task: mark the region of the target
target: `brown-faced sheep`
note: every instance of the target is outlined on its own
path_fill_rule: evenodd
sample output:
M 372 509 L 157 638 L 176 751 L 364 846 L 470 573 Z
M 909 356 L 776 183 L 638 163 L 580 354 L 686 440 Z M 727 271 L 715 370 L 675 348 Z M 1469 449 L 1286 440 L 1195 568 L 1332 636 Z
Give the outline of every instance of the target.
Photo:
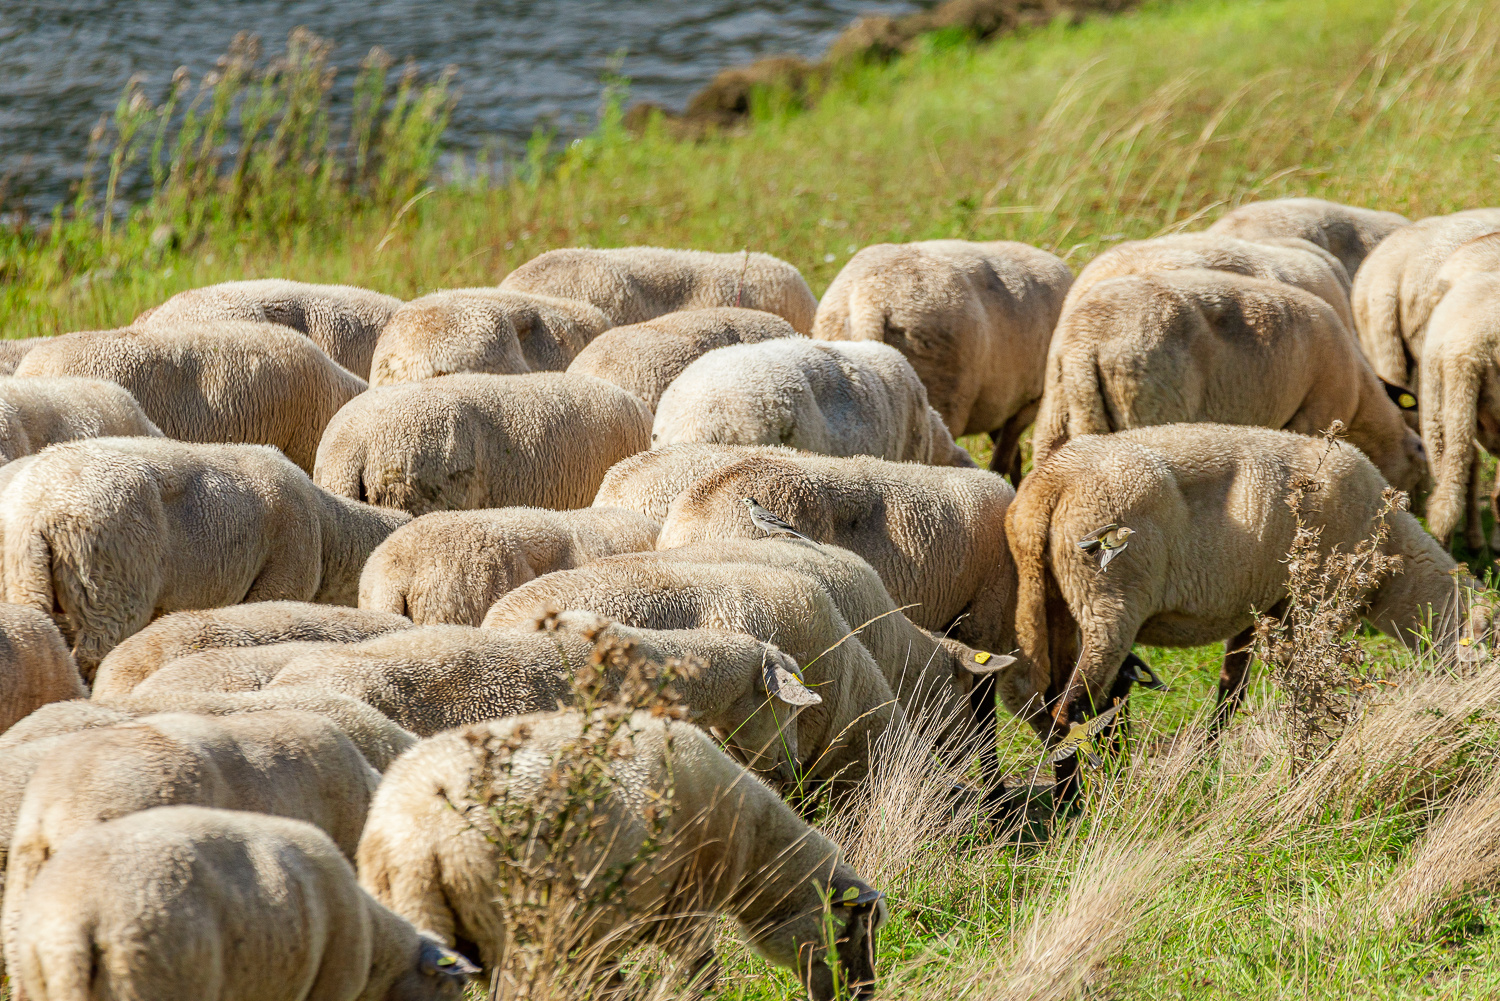
M 398 529 L 373 552 L 361 575 L 360 606 L 407 616 L 418 625 L 437 624 L 479 625 L 491 605 L 505 594 L 529 580 L 557 570 L 577 567 L 617 553 L 654 549 L 659 526 L 649 518 L 623 508 L 593 507 L 561 512 L 536 507 L 429 513 Z
M 281 325 L 227 321 L 211 326 L 181 323 L 148 330 L 127 329 L 70 333 L 32 350 L 15 370 L 18 377 L 79 376 L 107 380 L 127 389 L 158 428 L 171 438 L 190 442 L 272 444 L 304 470 L 311 471 L 322 431 L 337 411 L 367 388 L 365 381 L 335 363 L 304 335 Z
M 1423 445 L 1330 307 L 1317 297 L 1287 285 L 1224 272 L 1185 270 L 1110 279 L 1096 285 L 1062 317 L 1048 361 L 1048 386 L 1032 441 L 1038 465 L 1071 438 L 1152 425 L 1204 421 L 1261 426 L 1315 434 L 1342 420 L 1351 443 L 1364 450 L 1392 484 L 1411 493 L 1427 476 Z
M 916 373 L 898 350 L 876 342 L 828 342 L 788 338 L 715 349 L 692 363 L 668 387 L 660 399 L 651 435 L 652 447 L 688 442 L 746 445 L 784 445 L 829 455 L 863 455 L 941 465 L 972 466 L 974 461 L 954 441 L 939 415 L 929 406 L 926 391 Z
M 86 679 L 92 679 L 99 662 L 113 647 L 165 612 L 277 599 L 355 604 L 359 574 L 369 553 L 409 516 L 336 497 L 315 487 L 304 473 L 272 448 L 247 445 L 195 445 L 162 439 L 106 438 L 58 445 L 31 459 L 0 493 L 5 599 L 49 613 L 62 631 Z
M 989 432 L 996 444 L 990 468 L 1019 477 L 1019 439 L 1034 417 L 1042 391 L 1047 348 L 1073 274 L 1057 256 L 1021 243 L 935 240 L 906 244 L 878 244 L 858 251 L 833 280 L 819 306 L 812 336 L 826 341 L 881 341 L 901 351 L 924 383 L 930 402 L 954 436 Z
M 24 378 L 0 377 L 0 463 L 38 452 L 52 444 L 88 438 L 124 436 L 163 437 L 163 433 L 150 420 L 130 393 L 114 383 L 88 378 Z
M 572 361 L 567 370 L 600 378 L 624 388 L 655 409 L 667 386 L 696 359 L 717 348 L 796 336 L 796 330 L 783 318 L 760 310 L 727 307 L 672 312 L 644 322 L 614 328 L 599 336 Z
M 650 447 L 651 412 L 642 402 L 618 387 L 591 377 L 565 373 L 534 373 L 522 375 L 457 375 L 372 389 L 345 407 L 331 421 L 318 451 L 314 481 L 332 493 L 419 515 L 434 511 L 523 506 L 569 509 L 589 506 L 607 470 L 622 458 Z
M 217 327 L 230 320 L 280 324 L 305 334 L 337 363 L 363 380 L 370 377 L 372 354 L 381 331 L 402 303 L 395 297 L 348 285 L 321 285 L 277 279 L 226 282 L 180 292 L 158 306 L 144 312 L 131 324 L 138 329 L 160 329 L 190 323 Z
M 88 694 L 83 680 L 56 626 L 44 612 L 19 605 L 0 603 L 0 735 L 42 705 L 84 697 Z
M 597 507 L 618 507 L 637 511 L 659 524 L 665 519 L 669 505 L 681 492 L 701 477 L 719 468 L 753 456 L 795 456 L 812 454 L 781 446 L 740 446 L 689 442 L 660 447 L 625 458 L 611 468 L 601 483 L 593 504 Z
M 217 998 L 226 1001 L 460 1001 L 473 967 L 376 902 L 358 886 L 354 872 L 328 836 L 306 822 L 243 812 L 169 805 L 94 826 L 65 843 L 44 868 L 22 903 L 14 976 L 21 991 L 34 1001 L 68 1001 L 83 997 Z
M 762 253 L 717 253 L 644 247 L 629 247 L 616 249 L 562 249 L 546 252 L 515 269 L 499 284 L 502 289 L 585 301 L 604 311 L 613 327 L 640 323 L 670 312 L 717 307 L 741 307 L 773 313 L 786 319 L 800 334 L 810 332 L 818 302 L 794 265 Z
M 487 288 L 442 290 L 409 302 L 398 309 L 379 336 L 371 366 L 370 385 L 378 386 L 461 373 L 517 374 L 535 371 L 562 371 L 610 322 L 599 309 L 580 301 Z
M 606 800 L 592 807 L 610 818 L 599 830 L 612 835 L 583 840 L 565 862 L 594 883 L 625 869 L 623 893 L 591 912 L 583 943 L 606 943 L 610 957 L 653 939 L 690 964 L 689 973 L 704 988 L 715 973 L 711 933 L 718 913 L 734 918 L 756 951 L 772 963 L 795 969 L 814 1001 L 833 1001 L 838 995 L 826 945 L 833 937 L 845 987 L 860 998 L 874 995 L 873 939 L 886 914 L 884 902 L 840 857 L 840 851 L 695 728 L 637 714 L 630 752 L 616 762 Z M 578 714 L 558 713 L 481 723 L 426 740 L 401 760 L 378 792 L 359 852 L 360 879 L 373 895 L 420 928 L 454 944 L 461 939 L 475 944 L 486 969 L 502 973 L 508 938 L 502 903 L 522 888 L 492 880 L 525 881 L 525 867 L 506 865 L 496 821 L 480 803 L 506 803 L 508 820 L 546 822 L 550 811 L 536 802 L 582 731 Z M 673 808 L 656 837 L 667 847 L 654 853 L 645 848 L 653 827 L 646 805 L 669 791 Z M 824 927 L 831 900 L 833 929 Z
M 1367 209 L 1314 198 L 1286 198 L 1247 203 L 1230 211 L 1209 227 L 1208 232 L 1257 241 L 1266 238 L 1301 238 L 1330 252 L 1341 262 L 1351 280 L 1374 247 L 1396 230 L 1409 225 L 1409 220 L 1397 213 Z

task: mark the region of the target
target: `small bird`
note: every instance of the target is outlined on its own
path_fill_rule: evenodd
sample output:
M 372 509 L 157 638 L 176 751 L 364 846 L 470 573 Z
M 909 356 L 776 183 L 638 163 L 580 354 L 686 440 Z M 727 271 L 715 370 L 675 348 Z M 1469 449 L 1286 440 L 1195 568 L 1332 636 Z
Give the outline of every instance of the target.
M 1069 731 L 1055 747 L 1048 752 L 1044 760 L 1048 764 L 1057 764 L 1076 754 L 1081 752 L 1085 755 L 1090 766 L 1096 768 L 1100 767 L 1103 761 L 1089 745 L 1091 739 L 1101 733 L 1124 705 L 1123 701 L 1117 703 L 1111 708 L 1087 721 L 1072 724 Z
M 1076 544 L 1084 552 L 1097 552 L 1101 553 L 1100 570 L 1105 569 L 1114 557 L 1127 547 L 1129 537 L 1137 533 L 1131 528 L 1111 523 L 1087 534 Z
M 772 535 L 789 534 L 815 545 L 819 544 L 795 529 L 784 520 L 763 507 L 755 499 L 747 497 L 741 499 L 748 510 L 752 523 L 762 531 Z

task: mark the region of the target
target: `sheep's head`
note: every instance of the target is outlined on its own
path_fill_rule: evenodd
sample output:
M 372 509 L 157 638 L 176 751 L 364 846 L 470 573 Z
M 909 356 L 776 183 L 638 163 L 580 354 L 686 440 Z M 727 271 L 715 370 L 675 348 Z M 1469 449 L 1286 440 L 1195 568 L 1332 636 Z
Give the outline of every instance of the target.
M 471 979 L 480 973 L 480 969 L 461 954 L 443 945 L 424 933 L 418 936 L 417 952 L 413 966 L 394 982 L 385 996 L 386 1001 L 460 1001 Z
M 810 965 L 805 982 L 813 1001 L 834 1001 L 846 997 L 861 999 L 874 998 L 876 981 L 874 956 L 876 935 L 889 914 L 883 894 L 871 887 L 846 866 L 840 865 L 829 884 L 829 919 L 841 975 L 836 980 L 825 959 L 814 960 Z

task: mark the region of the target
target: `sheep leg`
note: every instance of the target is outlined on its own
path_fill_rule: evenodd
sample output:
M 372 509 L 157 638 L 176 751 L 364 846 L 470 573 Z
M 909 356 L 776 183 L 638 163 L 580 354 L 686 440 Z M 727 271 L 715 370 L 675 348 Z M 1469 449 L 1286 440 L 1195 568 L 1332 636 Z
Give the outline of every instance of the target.
M 1500 469 L 1497 473 L 1489 494 L 1489 505 L 1493 520 L 1490 538 L 1490 548 L 1493 552 L 1500 553 Z M 1475 467 L 1480 466 L 1477 461 Z
M 1215 735 L 1224 728 L 1242 703 L 1248 680 L 1249 668 L 1252 657 L 1251 648 L 1255 633 L 1252 625 L 1225 642 L 1225 651 L 1219 686 L 1217 708 L 1209 728 L 1211 735 Z M 1278 614 L 1273 607 L 1272 615 Z
M 1039 406 L 1038 401 L 1026 407 L 1006 421 L 1000 430 L 988 433 L 994 446 L 989 466 L 990 470 L 999 474 L 1008 475 L 1013 486 L 1019 486 L 1022 478 L 1022 460 L 1020 440 L 1026 428 L 1034 422 Z
M 1481 490 L 1481 463 L 1477 454 L 1478 450 L 1476 446 L 1470 446 L 1477 453 L 1470 465 L 1465 510 L 1465 543 L 1472 552 L 1483 552 L 1485 541 L 1482 522 Z

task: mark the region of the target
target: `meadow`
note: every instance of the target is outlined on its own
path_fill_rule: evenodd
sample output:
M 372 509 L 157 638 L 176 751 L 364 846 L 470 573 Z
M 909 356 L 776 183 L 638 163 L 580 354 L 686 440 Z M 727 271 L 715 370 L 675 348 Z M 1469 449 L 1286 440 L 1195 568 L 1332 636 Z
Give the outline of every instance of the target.
M 394 125 L 373 122 L 363 155 L 356 140 L 334 152 L 313 93 L 303 94 L 302 137 L 268 153 L 259 185 L 235 188 L 235 161 L 163 168 L 156 197 L 98 216 L 122 130 L 167 98 L 146 93 L 100 133 L 97 182 L 77 210 L 0 231 L 0 333 L 16 338 L 119 325 L 178 290 L 230 279 L 274 276 L 360 285 L 408 298 L 439 288 L 494 284 L 513 267 L 552 247 L 649 245 L 771 252 L 794 263 L 820 293 L 856 248 L 872 243 L 945 237 L 1024 240 L 1064 256 L 1076 269 L 1111 243 L 1200 228 L 1244 200 L 1304 194 L 1421 216 L 1492 204 L 1500 98 L 1500 21 L 1482 0 L 1182 0 L 1147 3 L 1128 15 L 1050 26 L 981 46 L 942 32 L 893 64 L 845 66 L 813 107 L 767 90 L 744 128 L 687 142 L 657 123 L 634 135 L 621 124 L 629 83 L 611 82 L 599 131 L 562 149 L 540 134 L 514 164 L 436 164 L 447 82 L 379 85 L 405 103 Z M 1365 657 L 1346 713 L 1311 760 L 1294 753 L 1287 721 L 1293 695 L 1259 663 L 1247 707 L 1216 743 L 1205 739 L 1221 648 L 1140 651 L 1172 689 L 1134 696 L 1130 748 L 1089 774 L 1081 810 L 1054 818 L 1039 798 L 1023 822 L 1000 830 L 942 808 L 946 780 L 931 774 L 921 745 L 891 749 L 859 807 L 827 820 L 861 872 L 890 895 L 892 919 L 879 940 L 880 997 L 919 999 L 1500 998 L 1500 932 L 1493 893 L 1500 860 L 1500 665 L 1445 662 L 1359 632 Z M 756 1001 L 800 996 L 793 976 L 773 971 L 726 936 L 720 997 Z M 1018 784 L 1040 778 L 1036 738 L 1010 723 L 1002 737 L 1003 768 Z M 987 442 L 965 442 L 983 464 Z M 148 133 L 133 155 L 147 162 Z

